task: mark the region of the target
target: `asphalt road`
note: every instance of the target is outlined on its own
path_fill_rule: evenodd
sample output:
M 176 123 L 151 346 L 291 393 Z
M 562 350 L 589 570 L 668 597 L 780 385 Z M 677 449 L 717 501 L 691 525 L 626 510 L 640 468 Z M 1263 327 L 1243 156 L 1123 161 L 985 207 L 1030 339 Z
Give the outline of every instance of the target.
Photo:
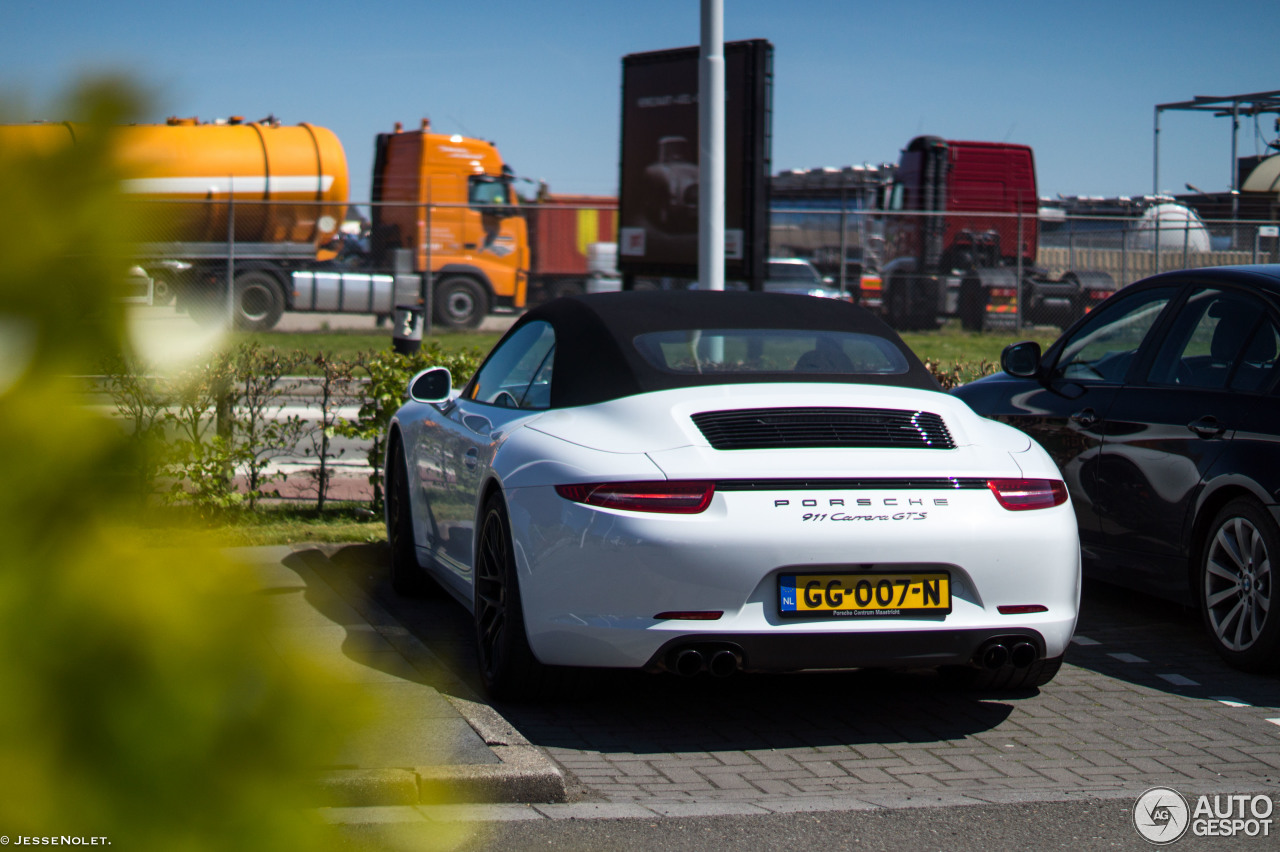
M 286 313 L 276 326 L 276 331 L 312 331 L 324 329 L 343 330 L 373 330 L 385 329 L 390 338 L 391 331 L 389 326 L 379 326 L 373 315 L 312 313 Z M 480 330 L 496 332 L 503 331 L 513 323 L 517 314 L 488 315 L 481 323 Z
M 469 852 L 501 849 L 510 852 L 553 849 L 568 852 L 598 852 L 623 849 L 650 852 L 707 852 L 726 849 L 735 852 L 775 852 L 779 850 L 936 850 L 940 852 L 1025 852 L 1029 850 L 1146 850 L 1158 848 L 1140 838 L 1132 823 L 1131 803 L 1128 799 L 941 808 L 918 808 L 674 819 L 591 819 L 470 823 L 457 828 L 458 834 L 447 840 L 440 825 L 344 826 L 337 830 L 345 848 L 360 850 L 452 848 Z M 1199 838 L 1188 836 L 1169 847 L 1178 850 L 1251 850 L 1259 852 L 1276 848 L 1277 838 Z

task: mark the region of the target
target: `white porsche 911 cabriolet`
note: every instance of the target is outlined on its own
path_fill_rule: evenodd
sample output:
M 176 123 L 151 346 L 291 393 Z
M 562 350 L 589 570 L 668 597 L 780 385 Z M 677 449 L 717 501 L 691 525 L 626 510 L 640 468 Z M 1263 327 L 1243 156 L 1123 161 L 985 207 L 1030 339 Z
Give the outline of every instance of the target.
M 387 446 L 387 522 L 396 591 L 417 593 L 432 579 L 473 611 L 482 679 L 493 697 L 515 699 L 550 694 L 578 667 L 614 667 L 693 674 L 871 667 L 940 668 L 985 689 L 1044 685 L 1056 674 L 1077 621 L 1081 558 L 1075 517 L 1057 467 L 1024 433 L 979 416 L 945 392 L 895 333 L 865 310 L 842 302 L 779 294 L 705 291 L 612 293 L 559 299 L 529 311 L 515 323 L 460 392 L 442 367 L 420 373 L 389 427 Z

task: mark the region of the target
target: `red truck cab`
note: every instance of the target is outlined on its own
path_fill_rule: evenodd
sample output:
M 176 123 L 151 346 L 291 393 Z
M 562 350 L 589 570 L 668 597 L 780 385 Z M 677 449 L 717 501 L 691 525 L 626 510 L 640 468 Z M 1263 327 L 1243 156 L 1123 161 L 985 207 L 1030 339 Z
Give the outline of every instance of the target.
M 1020 144 L 944 140 L 933 135 L 915 138 L 902 153 L 897 174 L 885 202 L 885 262 L 882 270 L 884 310 L 891 324 L 900 329 L 935 328 L 941 317 L 959 316 L 965 327 L 976 330 L 1005 314 L 1009 320 L 1021 308 L 1024 320 L 1065 326 L 1083 311 L 1092 291 L 1110 292 L 1115 286 L 1104 273 L 1069 272 L 1056 281 L 1035 266 L 1038 242 L 1038 196 L 1033 150 Z

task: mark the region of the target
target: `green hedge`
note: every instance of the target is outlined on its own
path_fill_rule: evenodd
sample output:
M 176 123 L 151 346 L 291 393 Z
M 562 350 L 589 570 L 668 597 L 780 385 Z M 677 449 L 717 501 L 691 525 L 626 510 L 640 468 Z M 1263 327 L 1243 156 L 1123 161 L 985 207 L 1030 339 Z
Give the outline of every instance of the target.
M 375 511 L 381 511 L 385 426 L 406 398 L 410 378 L 429 366 L 446 366 L 457 377 L 470 377 L 482 357 L 477 350 L 446 352 L 433 342 L 414 355 L 370 351 L 352 356 L 277 352 L 248 342 L 178 372 L 161 372 L 155 366 L 119 356 L 104 365 L 105 386 L 118 416 L 126 422 L 135 461 L 131 470 L 141 496 L 189 505 L 208 518 L 255 508 L 285 474 L 269 470 L 273 461 L 299 444 L 316 465 L 313 471 L 317 510 L 325 509 L 336 455 L 331 440 L 334 435 L 371 440 L 368 459 Z M 305 421 L 297 415 L 281 415 L 287 399 L 305 382 L 313 390 L 319 421 Z M 339 417 L 340 408 L 359 405 L 356 419 Z M 246 488 L 234 486 L 235 471 L 245 472 Z M 310 375 L 303 381 L 294 377 L 303 366 Z
M 383 500 L 385 429 L 391 417 L 407 398 L 407 386 L 414 375 L 430 366 L 447 366 L 459 383 L 472 375 L 483 357 L 479 350 L 446 351 L 433 341 L 413 355 L 374 350 L 344 357 L 327 353 L 282 353 L 250 342 L 212 356 L 195 367 L 162 375 L 152 365 L 120 359 L 105 365 L 106 386 L 118 415 L 127 421 L 137 460 L 134 471 L 141 493 L 188 505 L 209 518 L 255 508 L 285 474 L 269 469 L 273 460 L 299 444 L 316 463 L 313 472 L 317 510 L 325 509 L 335 456 L 331 439 L 335 435 L 367 440 L 373 510 L 381 511 Z M 991 362 L 944 364 L 927 359 L 925 365 L 945 390 L 996 370 Z M 287 396 L 299 388 L 295 374 L 306 369 L 306 383 L 316 388 L 314 406 L 320 411 L 318 423 L 280 414 Z M 337 415 L 340 408 L 359 405 L 357 418 L 348 420 Z M 234 486 L 234 471 L 244 471 L 245 489 Z

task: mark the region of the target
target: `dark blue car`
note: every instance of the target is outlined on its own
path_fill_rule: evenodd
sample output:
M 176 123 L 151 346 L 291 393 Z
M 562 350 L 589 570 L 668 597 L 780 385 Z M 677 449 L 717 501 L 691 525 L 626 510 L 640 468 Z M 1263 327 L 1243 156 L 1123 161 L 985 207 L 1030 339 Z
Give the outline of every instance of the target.
M 1280 265 L 1188 270 L 1161 274 L 1126 287 L 1066 331 L 1044 354 L 1034 341 L 1008 346 L 1001 357 L 1003 371 L 954 390 L 977 412 L 1026 430 L 1050 452 L 1063 473 L 1076 511 L 1086 574 L 1198 607 L 1217 651 L 1233 666 L 1254 672 L 1280 669 L 1280 604 L 1274 559 L 1280 559 L 1280 397 L 1276 364 L 1280 345 Z

